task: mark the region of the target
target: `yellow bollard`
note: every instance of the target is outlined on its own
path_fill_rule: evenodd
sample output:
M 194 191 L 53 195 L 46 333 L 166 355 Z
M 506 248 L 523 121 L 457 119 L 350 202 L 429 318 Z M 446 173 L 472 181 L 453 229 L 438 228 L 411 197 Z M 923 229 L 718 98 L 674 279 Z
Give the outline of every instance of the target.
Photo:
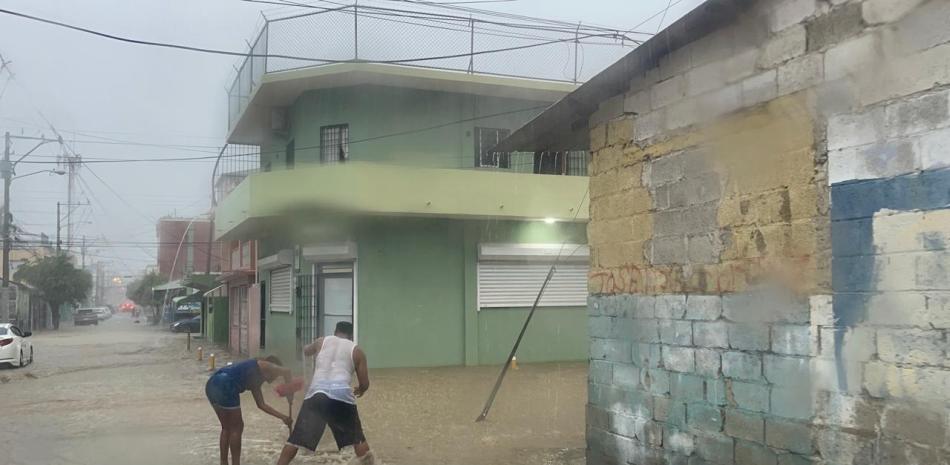
M 197 349 L 197 359 L 198 361 L 202 361 L 203 359 L 203 348 L 204 347 L 200 346 Z
M 214 371 L 215 369 L 215 354 L 211 353 L 213 354 L 209 354 L 208 361 L 208 371 Z
M 517 359 L 516 357 L 512 357 L 511 364 L 511 368 L 515 370 L 519 369 L 518 368 Z

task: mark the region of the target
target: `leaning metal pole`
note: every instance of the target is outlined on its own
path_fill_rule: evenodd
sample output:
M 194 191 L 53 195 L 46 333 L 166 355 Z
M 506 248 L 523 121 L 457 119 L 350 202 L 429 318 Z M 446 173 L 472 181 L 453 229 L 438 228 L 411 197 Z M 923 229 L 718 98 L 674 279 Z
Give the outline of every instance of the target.
M 481 413 L 474 421 L 479 422 L 485 420 L 491 408 L 505 376 L 510 366 L 535 311 L 547 285 L 554 275 L 557 263 L 555 262 L 550 268 L 527 317 L 516 340 L 512 349 L 499 375 L 488 399 Z

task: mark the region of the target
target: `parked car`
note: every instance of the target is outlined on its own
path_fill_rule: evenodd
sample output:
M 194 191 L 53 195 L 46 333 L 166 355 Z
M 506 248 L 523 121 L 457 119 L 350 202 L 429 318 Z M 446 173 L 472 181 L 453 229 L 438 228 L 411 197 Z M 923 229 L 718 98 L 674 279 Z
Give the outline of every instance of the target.
M 29 338 L 33 334 L 29 331 L 23 331 L 11 324 L 0 324 L 0 363 L 7 363 L 13 366 L 17 366 L 22 367 L 33 362 L 34 352 L 32 344 Z
M 93 324 L 97 326 L 100 319 L 96 310 L 97 309 L 90 308 L 81 308 L 76 310 L 74 314 L 74 325 L 77 326 Z
M 173 332 L 183 332 L 200 333 L 201 329 L 201 315 L 191 318 L 180 320 L 170 325 L 170 330 Z
M 104 307 L 99 307 L 94 309 L 97 315 L 98 320 L 101 321 L 111 318 L 112 314 L 108 308 Z

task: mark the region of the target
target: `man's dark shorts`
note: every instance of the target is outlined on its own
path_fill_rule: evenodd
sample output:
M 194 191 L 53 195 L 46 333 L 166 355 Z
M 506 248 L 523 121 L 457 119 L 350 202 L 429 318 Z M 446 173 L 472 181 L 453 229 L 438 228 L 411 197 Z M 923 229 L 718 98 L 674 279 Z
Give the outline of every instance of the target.
M 328 425 L 339 449 L 347 446 L 365 442 L 364 436 L 356 405 L 351 404 L 331 399 L 322 393 L 318 393 L 305 400 L 298 414 L 294 428 L 287 442 L 292 445 L 311 451 L 315 450 Z

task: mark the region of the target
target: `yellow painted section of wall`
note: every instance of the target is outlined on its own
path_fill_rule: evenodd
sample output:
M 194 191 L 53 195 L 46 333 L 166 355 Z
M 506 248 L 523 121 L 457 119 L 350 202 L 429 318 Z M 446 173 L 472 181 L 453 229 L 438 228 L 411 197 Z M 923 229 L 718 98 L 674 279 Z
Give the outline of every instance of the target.
M 796 94 L 736 113 L 701 127 L 689 129 L 643 146 L 628 139 L 611 137 L 611 128 L 622 127 L 627 121 L 606 123 L 592 129 L 592 139 L 605 144 L 594 153 L 591 169 L 591 219 L 588 228 L 593 255 L 589 286 L 592 294 L 635 293 L 642 294 L 739 292 L 765 280 L 779 281 L 784 287 L 810 293 L 828 292 L 830 286 L 830 228 L 827 213 L 827 186 L 824 163 L 815 157 L 814 113 L 805 94 Z M 713 171 L 721 177 L 721 191 L 717 208 L 718 233 L 722 241 L 722 248 L 716 263 L 659 264 L 651 262 L 650 255 L 656 215 L 655 200 L 645 185 L 649 180 L 651 163 L 681 151 L 698 149 L 708 154 Z M 688 183 L 694 181 L 687 177 L 677 182 Z

